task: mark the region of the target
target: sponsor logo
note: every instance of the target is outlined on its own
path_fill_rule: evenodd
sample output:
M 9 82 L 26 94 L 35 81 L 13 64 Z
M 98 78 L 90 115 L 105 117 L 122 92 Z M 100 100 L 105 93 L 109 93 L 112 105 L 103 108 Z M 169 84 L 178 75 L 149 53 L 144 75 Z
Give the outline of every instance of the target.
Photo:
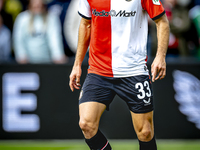
M 144 105 L 146 106 L 151 104 L 151 99 L 150 98 L 147 100 L 144 99 L 143 101 L 145 104 Z
M 175 95 L 175 99 L 180 105 L 179 104 L 179 109 L 181 113 L 187 116 L 187 120 L 195 124 L 198 129 L 200 129 L 200 80 L 191 74 L 187 72 L 177 70 L 173 72 L 174 81 L 173 86 L 176 93 Z
M 32 113 L 28 114 L 21 113 L 22 111 L 26 111 L 31 112 L 36 110 L 38 105 L 37 103 L 38 99 L 34 92 L 38 90 L 40 86 L 40 78 L 38 74 L 33 72 L 29 72 L 31 73 L 6 73 L 3 75 L 2 90 L 3 88 L 2 99 L 3 104 L 2 115 L 2 127 L 4 131 L 13 133 L 14 132 L 36 132 L 41 129 L 40 128 L 40 117 L 36 114 Z M 28 91 L 25 93 L 20 91 Z
M 97 9 L 92 9 L 92 13 L 94 16 L 107 17 L 109 16 L 114 17 L 134 17 L 136 15 L 136 11 L 131 11 L 121 10 L 118 12 L 114 10 L 110 10 L 109 12 L 104 10 L 100 11 L 95 10 Z
M 159 0 L 152 0 L 153 2 L 153 4 L 157 5 L 161 5 Z

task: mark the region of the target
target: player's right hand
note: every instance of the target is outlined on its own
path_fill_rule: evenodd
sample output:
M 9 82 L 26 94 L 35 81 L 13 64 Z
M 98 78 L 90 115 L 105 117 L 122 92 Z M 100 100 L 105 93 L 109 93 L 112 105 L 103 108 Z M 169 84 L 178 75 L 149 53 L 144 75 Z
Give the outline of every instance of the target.
M 80 80 L 81 74 L 82 72 L 81 67 L 77 66 L 79 67 L 73 67 L 72 71 L 69 77 L 70 78 L 69 85 L 72 92 L 74 91 L 74 87 L 76 89 L 80 89 L 81 84 L 80 86 Z

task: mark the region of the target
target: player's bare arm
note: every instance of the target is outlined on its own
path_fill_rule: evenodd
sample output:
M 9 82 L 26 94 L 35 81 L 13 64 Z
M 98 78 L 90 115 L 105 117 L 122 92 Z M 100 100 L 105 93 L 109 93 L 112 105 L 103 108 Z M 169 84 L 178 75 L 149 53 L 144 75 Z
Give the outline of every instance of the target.
M 151 66 L 152 79 L 153 83 L 155 80 L 162 79 L 165 77 L 166 73 L 166 62 L 165 60 L 168 46 L 169 40 L 169 31 L 170 33 L 169 23 L 167 18 L 166 15 L 163 15 L 162 17 L 156 20 L 155 21 L 157 29 L 157 34 L 158 44 L 156 56 Z
M 86 19 L 82 18 L 80 24 L 79 28 L 78 43 L 77 51 L 75 61 L 73 66 L 72 71 L 70 75 L 70 80 L 69 85 L 71 90 L 74 91 L 74 89 L 80 89 L 80 79 L 82 71 L 81 68 L 82 62 L 84 58 L 88 48 L 90 39 L 91 25 L 91 20 Z

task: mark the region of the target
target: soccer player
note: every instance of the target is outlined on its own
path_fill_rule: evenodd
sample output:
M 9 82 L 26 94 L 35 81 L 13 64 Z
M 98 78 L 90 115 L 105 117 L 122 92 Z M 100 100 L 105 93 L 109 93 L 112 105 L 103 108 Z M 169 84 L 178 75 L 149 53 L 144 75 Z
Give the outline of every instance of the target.
M 148 15 L 155 21 L 157 28 L 157 34 L 158 44 L 156 56 L 151 66 L 152 80 L 153 81 L 164 78 L 166 74 L 166 65 L 165 58 L 168 45 L 169 35 L 169 25 L 162 3 L 158 0 L 80 0 L 78 13 L 82 16 L 79 29 L 79 37 L 76 57 L 70 77 L 69 85 L 72 91 L 75 89 L 80 89 L 81 65 L 89 45 L 89 64 L 88 73 L 80 93 L 79 104 L 79 113 L 80 117 L 79 124 L 83 132 L 86 142 L 91 150 L 110 150 L 112 149 L 107 139 L 99 129 L 99 124 L 100 118 L 105 109 L 109 110 L 109 106 L 116 94 L 126 102 L 130 110 L 134 127 L 140 144 L 140 150 L 157 150 L 154 134 L 153 117 L 153 97 L 149 73 L 146 65 L 147 57 L 146 47 L 147 43 L 148 21 Z

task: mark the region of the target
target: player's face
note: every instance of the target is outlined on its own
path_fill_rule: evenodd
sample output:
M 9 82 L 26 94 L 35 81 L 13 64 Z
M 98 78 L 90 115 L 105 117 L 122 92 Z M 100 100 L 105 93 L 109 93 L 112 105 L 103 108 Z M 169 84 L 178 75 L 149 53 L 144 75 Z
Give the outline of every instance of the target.
M 30 0 L 30 4 L 29 5 L 30 9 L 32 12 L 32 13 L 36 14 L 40 14 L 44 12 L 44 5 L 43 0 Z

